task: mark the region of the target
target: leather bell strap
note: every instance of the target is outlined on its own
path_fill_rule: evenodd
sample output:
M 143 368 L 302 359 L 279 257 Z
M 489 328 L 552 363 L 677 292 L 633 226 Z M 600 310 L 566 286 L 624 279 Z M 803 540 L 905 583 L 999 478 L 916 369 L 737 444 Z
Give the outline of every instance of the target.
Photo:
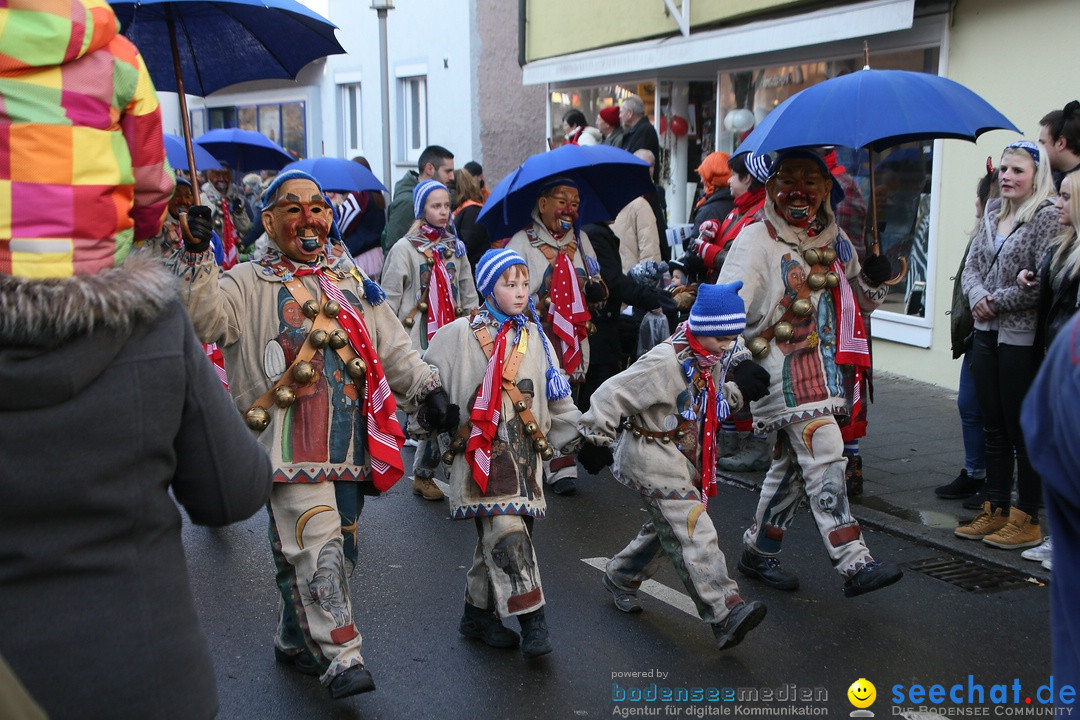
M 775 333 L 775 327 L 782 322 L 791 322 L 796 316 L 793 307 L 796 301 L 802 299 L 808 299 L 811 292 L 811 289 L 808 282 L 805 279 L 794 299 L 781 301 L 781 304 L 785 307 L 785 311 L 782 316 L 769 327 L 757 336 L 767 340 L 772 340 Z M 819 264 L 811 265 L 809 274 L 818 273 L 825 273 L 828 268 Z
M 276 405 L 274 395 L 277 388 L 290 385 L 294 383 L 304 385 L 293 377 L 293 369 L 300 361 L 310 361 L 318 349 L 313 345 L 311 339 L 317 329 L 329 332 L 337 328 L 337 320 L 321 311 L 314 320 L 308 335 L 293 361 L 277 382 L 248 408 L 248 412 L 256 408 L 267 410 Z M 298 278 L 283 282 L 286 288 L 302 308 L 309 301 L 314 302 L 314 299 Z M 346 365 L 358 356 L 350 344 L 346 343 L 343 347 L 334 349 Z M 355 382 L 360 387 L 359 378 Z
M 644 428 L 643 426 L 636 424 L 632 418 L 626 419 L 626 426 L 634 435 L 643 437 L 647 440 L 658 440 L 665 443 L 680 439 L 695 428 L 696 422 L 691 420 L 685 420 L 677 425 L 675 429 L 668 431 L 651 431 Z

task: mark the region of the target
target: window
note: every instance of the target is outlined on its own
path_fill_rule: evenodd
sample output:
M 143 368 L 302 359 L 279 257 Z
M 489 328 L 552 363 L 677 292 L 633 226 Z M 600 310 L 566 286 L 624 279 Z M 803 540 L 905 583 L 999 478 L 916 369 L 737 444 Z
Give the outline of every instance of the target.
M 420 154 L 427 145 L 427 133 L 426 80 L 425 76 L 402 77 L 399 82 L 399 99 L 401 123 L 400 129 L 401 135 L 402 161 L 417 162 Z
M 296 159 L 303 159 L 306 155 L 306 132 L 305 103 L 301 101 L 242 106 L 220 107 L 208 109 L 210 129 L 235 128 L 259 132 L 282 147 Z
M 343 157 L 348 158 L 363 154 L 362 148 L 361 109 L 361 85 L 357 83 L 339 84 L 342 127 L 342 141 Z

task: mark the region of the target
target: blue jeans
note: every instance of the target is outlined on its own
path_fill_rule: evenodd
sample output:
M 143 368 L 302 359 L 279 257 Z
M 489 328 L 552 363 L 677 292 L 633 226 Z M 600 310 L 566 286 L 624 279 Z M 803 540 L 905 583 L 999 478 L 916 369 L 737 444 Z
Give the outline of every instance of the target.
M 971 353 L 967 353 L 962 357 L 957 403 L 961 423 L 964 448 L 964 469 L 970 477 L 985 476 L 985 434 L 982 413 L 978 400 L 974 378 L 971 368 Z

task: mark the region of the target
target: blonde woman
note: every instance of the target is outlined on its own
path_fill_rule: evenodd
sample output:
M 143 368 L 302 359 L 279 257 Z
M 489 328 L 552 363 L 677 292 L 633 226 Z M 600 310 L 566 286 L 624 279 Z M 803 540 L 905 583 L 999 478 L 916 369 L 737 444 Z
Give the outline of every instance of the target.
M 1037 372 L 1038 354 L 1035 347 L 1037 294 L 1018 286 L 1015 280 L 1021 269 L 1036 267 L 1059 230 L 1058 215 L 1051 200 L 1054 192 L 1048 159 L 1039 145 L 1023 139 L 1006 147 L 998 164 L 1001 205 L 988 209 L 972 242 L 962 280 L 975 323 L 972 368 L 986 432 L 987 497 L 978 516 L 957 528 L 955 535 L 1007 550 L 1038 546 L 1042 540 L 1037 513 L 1041 499 L 1041 480 L 1029 462 L 1019 421 L 1021 403 Z M 1017 474 L 1018 501 L 1011 506 L 1014 466 Z

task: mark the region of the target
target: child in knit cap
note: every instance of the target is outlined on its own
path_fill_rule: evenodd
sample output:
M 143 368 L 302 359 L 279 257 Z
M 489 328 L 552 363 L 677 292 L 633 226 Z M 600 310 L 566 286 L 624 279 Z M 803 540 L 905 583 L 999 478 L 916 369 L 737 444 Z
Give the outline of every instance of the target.
M 626 370 L 599 386 L 579 426 L 588 443 L 579 452 L 579 461 L 593 475 L 611 462 L 616 480 L 641 494 L 649 518 L 635 538 L 608 563 L 602 580 L 619 610 L 632 614 L 643 610 L 636 589 L 658 570 L 661 553 L 668 555 L 704 621 L 710 623 L 719 649 L 732 648 L 765 617 L 766 609 L 760 601 L 744 602 L 729 574 L 706 503 L 716 494 L 715 467 L 716 437 L 721 419 L 744 403 L 764 396 L 768 390 L 768 374 L 752 361 L 739 337 L 745 326 L 745 309 L 738 292 L 742 282 L 725 285 L 702 285 L 687 319 L 668 340 L 654 347 Z M 724 382 L 730 368 L 734 381 Z
M 544 615 L 545 601 L 531 535 L 534 520 L 547 515 L 542 479 L 544 462 L 555 449 L 570 453 L 579 442 L 577 424 L 580 414 L 570 397 L 570 388 L 540 327 L 530 300 L 528 264 L 517 252 L 494 248 L 483 255 L 477 266 L 476 284 L 484 303 L 473 318 L 460 318 L 439 330 L 432 339 L 423 359 L 441 370 L 443 386 L 468 416 L 443 458 L 450 463 L 450 507 L 452 519 L 473 519 L 479 535 L 466 579 L 465 607 L 458 631 L 498 649 L 518 646 L 519 636 L 499 620 L 516 614 L 522 628 L 521 653 L 527 660 L 552 651 Z
M 450 211 L 450 194 L 445 185 L 432 179 L 417 184 L 413 191 L 415 220 L 408 233 L 391 247 L 386 257 L 381 276 L 381 284 L 386 294 L 386 302 L 404 326 L 417 350 L 422 353 L 437 330 L 477 306 L 478 301 L 465 245 L 449 231 Z M 427 500 L 442 500 L 444 495 L 433 479 L 433 467 L 437 466 L 439 451 L 437 438 L 431 438 L 416 449 L 412 491 Z

